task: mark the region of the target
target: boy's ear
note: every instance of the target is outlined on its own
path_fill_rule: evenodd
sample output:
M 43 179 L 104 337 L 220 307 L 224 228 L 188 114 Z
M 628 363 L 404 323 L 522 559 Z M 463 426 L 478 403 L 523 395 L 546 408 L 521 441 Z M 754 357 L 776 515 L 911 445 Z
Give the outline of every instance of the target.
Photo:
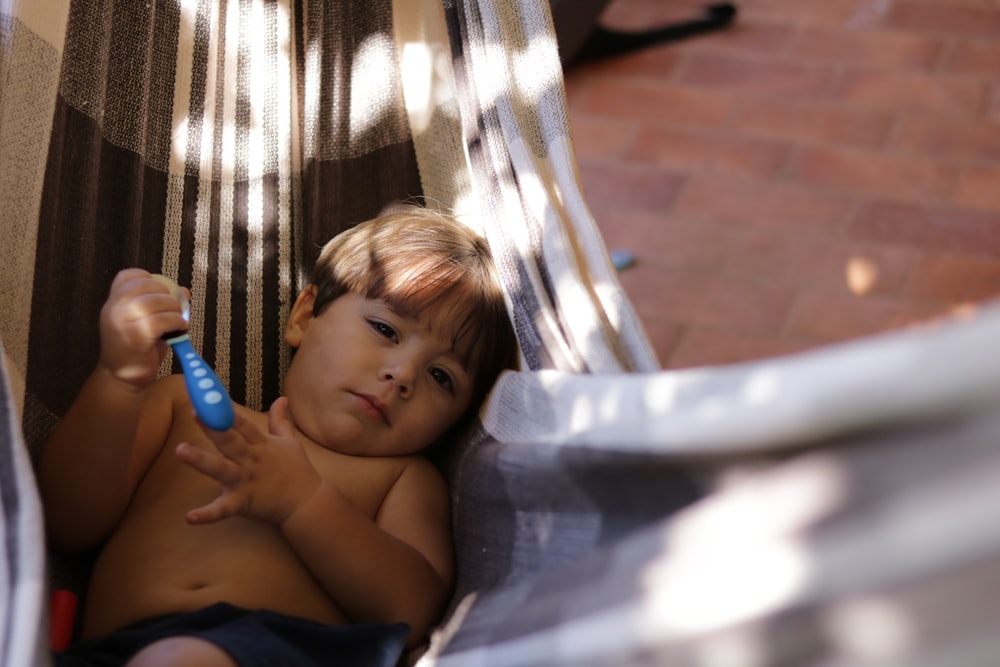
M 291 348 L 298 348 L 301 343 L 302 336 L 314 317 L 313 310 L 316 294 L 316 285 L 308 285 L 298 296 L 292 308 L 286 328 L 285 335 L 285 341 Z

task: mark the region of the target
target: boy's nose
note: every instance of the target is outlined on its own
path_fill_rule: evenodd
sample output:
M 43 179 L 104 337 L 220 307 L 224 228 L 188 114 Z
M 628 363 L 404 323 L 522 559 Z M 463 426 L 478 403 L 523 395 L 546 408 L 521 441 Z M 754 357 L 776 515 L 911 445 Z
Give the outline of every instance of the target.
M 391 359 L 384 365 L 379 374 L 379 380 L 392 382 L 401 396 L 408 397 L 412 392 L 415 376 L 414 364 L 405 359 Z

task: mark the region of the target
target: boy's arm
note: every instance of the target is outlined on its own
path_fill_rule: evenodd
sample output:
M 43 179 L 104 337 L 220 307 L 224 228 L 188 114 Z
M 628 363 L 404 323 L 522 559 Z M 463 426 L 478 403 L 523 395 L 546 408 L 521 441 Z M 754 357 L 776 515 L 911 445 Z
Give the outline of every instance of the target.
M 101 353 L 99 363 L 41 452 L 36 470 L 46 513 L 47 528 L 54 547 L 65 550 L 84 550 L 98 546 L 113 528 L 127 504 L 134 489 L 168 432 L 172 413 L 170 400 L 162 400 L 176 387 L 171 382 L 153 383 L 167 348 L 160 336 L 186 327 L 177 300 L 145 270 L 129 269 L 117 274 L 101 313 Z
M 421 459 L 415 459 L 405 469 L 388 493 L 379 510 L 374 523 L 360 512 L 333 486 L 324 482 L 310 499 L 280 524 L 284 536 L 340 607 L 356 622 L 382 622 L 403 621 L 411 625 L 410 644 L 423 637 L 437 620 L 451 593 L 454 576 L 454 559 L 451 537 L 449 496 L 444 482 L 432 465 Z
M 132 494 L 165 438 L 171 419 L 171 401 L 161 397 L 179 377 L 166 380 L 142 391 L 123 385 L 99 367 L 89 377 L 71 407 L 42 450 L 37 463 L 37 477 L 45 511 L 47 532 L 54 548 L 71 552 L 96 548 L 110 534 L 128 503 Z

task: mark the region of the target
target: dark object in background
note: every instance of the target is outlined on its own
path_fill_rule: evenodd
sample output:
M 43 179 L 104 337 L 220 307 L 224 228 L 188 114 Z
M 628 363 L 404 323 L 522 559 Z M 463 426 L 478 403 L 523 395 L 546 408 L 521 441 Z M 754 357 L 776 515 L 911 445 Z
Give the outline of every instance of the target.
M 598 24 L 600 16 L 612 0 L 550 0 L 560 56 L 564 68 L 574 63 L 618 55 L 664 42 L 678 40 L 723 28 L 731 24 L 737 15 L 736 6 L 730 3 L 711 4 L 706 8 L 704 16 L 680 23 L 667 25 L 639 32 L 611 30 Z

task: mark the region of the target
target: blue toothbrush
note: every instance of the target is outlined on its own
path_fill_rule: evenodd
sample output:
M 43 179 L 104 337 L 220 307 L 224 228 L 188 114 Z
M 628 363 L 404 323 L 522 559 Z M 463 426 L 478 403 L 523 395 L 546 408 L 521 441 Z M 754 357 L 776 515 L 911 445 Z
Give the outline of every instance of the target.
M 214 430 L 223 431 L 232 427 L 235 417 L 233 405 L 225 387 L 210 367 L 192 346 L 188 333 L 168 333 L 164 338 L 179 360 L 184 374 L 187 391 L 201 421 Z M 190 303 L 184 291 L 172 280 L 162 275 L 154 274 L 153 278 L 166 285 L 181 304 L 183 319 L 188 322 L 190 315 Z

